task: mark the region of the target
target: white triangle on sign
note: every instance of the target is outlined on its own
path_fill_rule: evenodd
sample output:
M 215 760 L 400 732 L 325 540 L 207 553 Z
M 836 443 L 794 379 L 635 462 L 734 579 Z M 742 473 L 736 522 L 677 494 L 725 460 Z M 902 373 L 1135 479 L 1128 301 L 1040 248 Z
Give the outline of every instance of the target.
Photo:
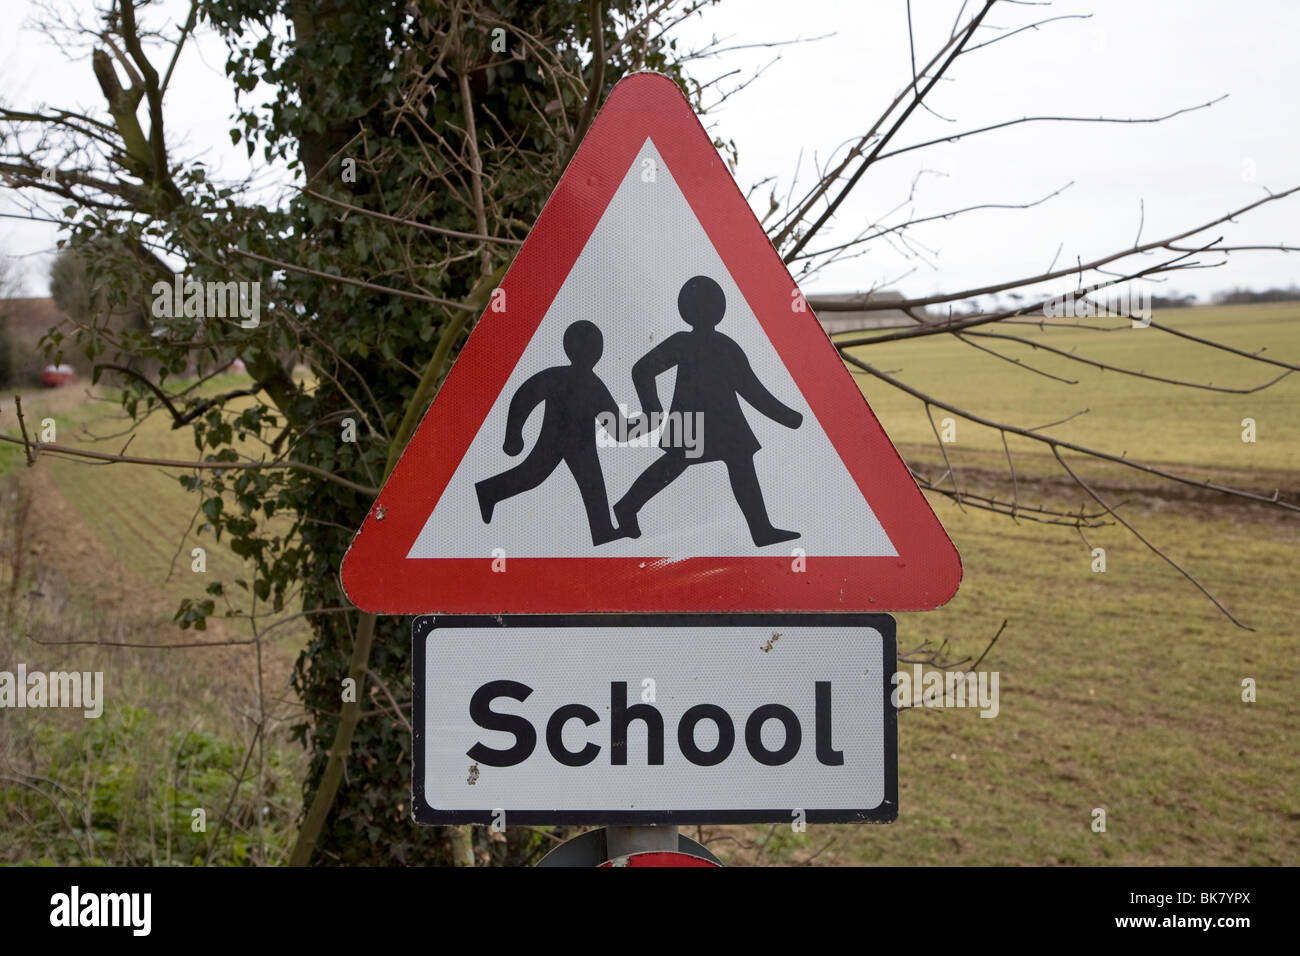
M 608 557 L 639 558 L 739 557 L 788 554 L 798 548 L 810 556 L 894 556 L 898 553 L 756 318 L 651 140 L 647 138 L 412 546 L 406 558 L 480 558 L 500 552 L 512 558 Z M 537 487 L 496 504 L 490 524 L 482 521 L 475 484 L 515 466 L 535 446 L 544 412 L 543 404 L 533 410 L 524 426 L 524 453 L 512 457 L 502 449 L 510 401 L 523 383 L 542 370 L 570 364 L 562 345 L 566 328 L 580 319 L 595 323 L 603 337 L 603 353 L 594 370 L 616 400 L 632 413 L 640 410 L 632 378 L 632 364 L 671 335 L 688 330 L 677 310 L 678 292 L 689 278 L 705 274 L 722 286 L 727 310 L 717 329 L 740 345 L 759 381 L 781 402 L 803 414 L 802 425 L 790 430 L 741 402 L 745 418 L 761 446 L 753 459 L 768 514 L 775 527 L 799 532 L 800 538 L 759 548 L 732 492 L 725 463 L 716 460 L 693 464 L 640 510 L 640 536 L 593 545 L 581 493 L 567 466 L 562 463 Z M 643 471 L 664 454 L 655 435 L 637 445 L 597 447 L 608 501 L 615 504 Z M 656 380 L 661 403 L 670 409 L 675 381 L 672 369 Z

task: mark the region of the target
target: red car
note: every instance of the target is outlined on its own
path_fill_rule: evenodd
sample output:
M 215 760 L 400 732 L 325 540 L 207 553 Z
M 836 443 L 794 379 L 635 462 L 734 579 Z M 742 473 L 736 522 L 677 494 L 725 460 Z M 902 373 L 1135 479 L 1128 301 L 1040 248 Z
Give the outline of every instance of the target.
M 67 384 L 75 378 L 75 372 L 71 366 L 64 364 L 58 365 L 49 365 L 44 368 L 42 374 L 42 383 L 47 387 L 59 387 Z

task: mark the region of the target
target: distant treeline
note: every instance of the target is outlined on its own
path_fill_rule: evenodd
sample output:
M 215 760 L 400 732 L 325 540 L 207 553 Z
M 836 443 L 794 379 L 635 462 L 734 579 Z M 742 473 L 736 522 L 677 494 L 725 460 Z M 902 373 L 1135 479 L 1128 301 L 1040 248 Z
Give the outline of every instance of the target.
M 1276 288 L 1258 291 L 1242 288 L 1236 288 L 1218 293 L 1214 296 L 1213 301 L 1217 304 L 1225 305 L 1240 304 L 1295 301 L 1300 300 L 1300 287 L 1293 284 L 1285 288 Z
M 1293 285 L 1283 288 L 1273 288 L 1260 291 L 1239 287 L 1215 293 L 1210 299 L 1214 304 L 1221 305 L 1300 301 L 1300 286 Z M 1152 307 L 1158 309 L 1166 309 L 1192 307 L 1199 304 L 1198 297 L 1193 294 L 1181 295 L 1175 292 L 1165 296 L 1153 294 L 1151 298 Z
M 1213 293 L 1204 303 L 1196 294 L 1183 294 L 1173 291 L 1163 295 L 1152 292 L 1150 302 L 1153 309 L 1172 309 L 1192 307 L 1208 303 L 1218 305 L 1234 305 L 1258 303 L 1300 302 L 1300 285 L 1293 284 L 1289 286 L 1259 290 L 1237 287 Z M 954 308 L 953 312 L 969 315 L 976 315 L 1021 308 L 1027 297 L 1022 293 L 1009 293 L 1007 302 L 994 295 L 985 300 L 971 299 Z

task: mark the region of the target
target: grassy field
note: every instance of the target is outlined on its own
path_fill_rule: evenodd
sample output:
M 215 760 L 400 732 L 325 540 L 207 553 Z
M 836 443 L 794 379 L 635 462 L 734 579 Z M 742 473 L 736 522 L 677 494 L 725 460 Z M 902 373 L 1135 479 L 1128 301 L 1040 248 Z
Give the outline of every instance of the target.
M 182 597 L 203 598 L 205 585 L 218 580 L 228 585 L 232 610 L 249 610 L 233 580 L 248 574 L 243 562 L 203 530 L 197 499 L 177 482 L 177 472 L 124 465 L 94 465 L 45 455 L 29 470 L 10 445 L 0 460 L 0 481 L 4 488 L 0 582 L 7 597 L 0 643 L 0 670 L 19 662 L 34 670 L 103 671 L 106 701 L 103 718 L 87 721 L 68 711 L 5 711 L 0 718 L 0 862 L 124 864 L 260 863 L 281 860 L 293 835 L 305 758 L 288 737 L 286 717 L 293 712 L 287 680 L 305 631 L 284 626 L 257 648 L 246 620 L 213 618 L 205 632 L 179 630 L 172 620 Z M 28 395 L 23 403 L 29 429 L 46 417 L 55 419 L 58 443 L 119 452 L 127 441 L 115 403 L 86 400 L 84 387 Z M 191 460 L 196 455 L 188 431 L 173 431 L 160 415 L 138 428 L 126 454 Z M 206 549 L 206 571 L 192 571 L 191 550 Z M 206 813 L 206 829 L 195 830 L 194 810 Z M 266 734 L 254 733 L 262 717 L 269 719 Z M 201 647 L 139 647 L 199 643 Z M 229 800 L 231 813 L 218 828 Z
M 1105 332 L 1027 324 L 997 327 L 999 334 L 1013 335 L 1030 344 L 985 339 L 971 340 L 1077 384 L 1068 385 L 1014 366 L 947 336 L 914 343 L 894 343 L 858 350 L 859 357 L 922 391 L 990 419 L 1033 427 L 1087 412 L 1050 431 L 1057 438 L 1154 463 L 1233 469 L 1246 473 L 1277 470 L 1292 473 L 1300 464 L 1300 374 L 1249 395 L 1171 387 L 1113 371 L 1100 370 L 1032 347 L 1047 346 L 1121 368 L 1224 388 L 1253 389 L 1286 372 L 1175 338 L 1156 329 L 1123 327 Z M 1300 303 L 1284 303 L 1241 307 L 1161 311 L 1153 321 L 1245 351 L 1296 363 L 1300 341 Z M 865 375 L 862 389 L 896 445 L 934 447 L 934 436 L 918 402 Z M 1003 453 L 997 433 L 959 421 L 958 450 Z M 1243 418 L 1255 419 L 1258 439 L 1253 445 L 1241 442 Z M 1029 446 L 1024 439 L 1011 438 L 1013 452 Z M 1098 320 L 1097 324 L 1120 325 L 1119 320 Z M 936 421 L 947 413 L 935 410 Z
M 1300 516 L 1149 481 L 1119 467 L 1084 464 L 1066 458 L 1154 543 L 1189 570 L 1253 630 L 1238 629 L 1175 570 L 1117 525 L 1088 532 L 1088 542 L 1107 551 L 1107 572 L 1093 573 L 1091 551 L 1074 529 L 1020 522 L 929 496 L 963 558 L 964 579 L 956 598 L 936 612 L 897 615 L 900 649 L 950 639 L 954 657 L 979 654 L 1005 619 L 1008 627 L 981 668 L 1000 672 L 1001 707 L 997 718 L 981 718 L 976 710 L 919 709 L 900 714 L 900 818 L 891 826 L 752 829 L 705 828 L 716 851 L 750 862 L 909 864 L 1295 864 L 1300 862 L 1300 710 L 1295 705 Z M 1035 354 L 1030 346 L 981 341 L 1079 384 L 1054 382 L 946 337 L 862 349 L 859 357 L 937 398 L 992 420 L 1035 426 L 1090 411 L 1049 432 L 1056 437 L 1234 486 L 1300 498 L 1300 375 L 1251 395 L 1194 392 Z M 1278 373 L 1144 328 L 1104 333 L 1059 328 L 1019 327 L 1013 334 L 1128 368 L 1236 388 L 1258 385 Z M 1157 313 L 1156 321 L 1240 348 L 1294 361 L 1300 357 L 1300 304 Z M 863 392 L 907 461 L 941 475 L 943 460 L 920 402 L 864 375 Z M 945 446 L 956 469 L 973 469 L 964 487 L 1011 496 L 998 432 L 957 421 L 957 443 Z M 1013 436 L 1009 446 L 1022 476 L 1021 501 L 1076 509 L 1085 501 L 1041 444 Z M 1256 419 L 1257 443 L 1242 443 L 1241 419 Z M 1242 680 L 1257 680 L 1257 703 L 1242 702 Z M 1096 808 L 1106 810 L 1106 832 L 1091 829 Z
M 1000 713 L 985 720 L 974 710 L 914 710 L 900 715 L 900 820 L 888 827 L 707 827 L 701 833 L 718 855 L 737 863 L 892 864 L 1297 864 L 1300 859 L 1300 718 L 1292 693 L 1300 678 L 1296 635 L 1300 515 L 1149 481 L 1125 469 L 1068 459 L 1147 536 L 1189 570 L 1252 630 L 1237 628 L 1181 575 L 1118 525 L 1090 530 L 1087 544 L 1074 529 L 1011 521 L 932 494 L 931 501 L 963 556 L 964 581 L 954 601 L 934 613 L 897 615 L 900 649 L 949 639 L 953 656 L 978 655 L 1005 619 L 1007 628 L 982 667 L 1000 673 Z M 1230 484 L 1296 499 L 1300 490 L 1300 375 L 1249 395 L 1194 391 L 1093 369 L 1013 343 L 979 340 L 1078 384 L 1064 385 L 947 338 L 867 348 L 862 359 L 947 402 L 992 419 L 1036 427 L 1089 410 L 1048 432 L 1057 437 Z M 241 563 L 190 528 L 197 503 L 171 476 L 122 466 L 105 469 L 49 460 L 38 465 L 34 493 L 43 515 L 26 575 L 45 574 L 79 613 L 102 629 L 150 628 L 164 640 L 178 597 L 197 594 L 187 557 L 191 546 L 209 547 L 207 579 L 235 577 Z M 1006 332 L 1119 366 L 1233 388 L 1252 388 L 1274 377 L 1270 370 L 1145 328 L 1105 332 L 1021 326 Z M 1300 357 L 1300 304 L 1159 312 L 1155 320 L 1238 348 L 1293 361 Z M 195 686 L 209 687 L 204 721 L 227 740 L 245 739 L 247 695 L 212 691 L 233 666 L 232 658 L 187 650 L 172 697 L 152 705 L 172 732 L 181 728 Z M 920 403 L 865 375 L 864 393 L 909 463 L 938 475 L 942 460 Z M 956 442 L 945 448 L 972 488 L 1010 496 L 998 433 L 959 420 Z M 1085 500 L 1039 443 L 1012 438 L 1022 501 L 1076 509 Z M 65 396 L 40 396 L 60 418 L 60 439 L 78 442 L 78 429 L 111 432 L 110 406 L 73 402 Z M 133 454 L 190 457 L 189 439 L 154 419 L 131 444 Z M 266 652 L 271 669 L 284 677 L 300 637 L 282 638 Z M 284 825 L 294 810 L 290 785 L 272 817 Z M 1107 572 L 1093 573 L 1091 546 L 1107 549 Z M 1255 419 L 1258 442 L 1243 444 L 1241 420 Z M 1242 702 L 1244 678 L 1258 681 L 1258 702 Z M 1106 832 L 1091 829 L 1097 808 L 1107 811 Z M 14 859 L 16 832 L 12 833 L 0 859 Z M 145 682 L 153 694 L 167 694 L 159 677 Z

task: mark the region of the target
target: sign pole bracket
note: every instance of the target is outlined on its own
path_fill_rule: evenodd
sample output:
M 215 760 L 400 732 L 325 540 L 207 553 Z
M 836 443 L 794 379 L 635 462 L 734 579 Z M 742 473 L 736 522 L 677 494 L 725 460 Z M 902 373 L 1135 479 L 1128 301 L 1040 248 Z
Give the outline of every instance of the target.
M 609 826 L 605 829 L 606 857 L 611 860 L 636 853 L 649 852 L 678 852 L 679 833 L 677 825 L 652 825 Z

